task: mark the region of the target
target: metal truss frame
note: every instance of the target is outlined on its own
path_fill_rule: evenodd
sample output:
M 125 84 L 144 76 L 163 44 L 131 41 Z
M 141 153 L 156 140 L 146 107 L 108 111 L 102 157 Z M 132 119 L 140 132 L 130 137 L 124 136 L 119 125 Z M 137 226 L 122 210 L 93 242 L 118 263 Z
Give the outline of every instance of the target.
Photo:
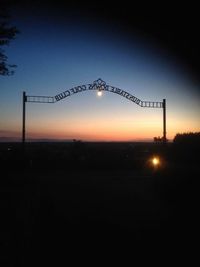
M 25 130 L 26 104 L 27 102 L 36 103 L 43 103 L 52 104 L 73 95 L 77 93 L 83 92 L 87 90 L 94 90 L 111 92 L 119 95 L 126 98 L 127 99 L 140 106 L 140 107 L 149 108 L 162 108 L 163 110 L 163 141 L 165 144 L 167 139 L 166 136 L 166 99 L 162 99 L 164 100 L 159 102 L 153 101 L 143 101 L 129 93 L 119 88 L 106 84 L 106 82 L 101 79 L 97 79 L 92 83 L 74 87 L 70 89 L 64 91 L 54 96 L 32 96 L 26 95 L 26 92 L 23 92 L 23 103 L 22 124 L 22 142 L 24 145 L 26 139 Z

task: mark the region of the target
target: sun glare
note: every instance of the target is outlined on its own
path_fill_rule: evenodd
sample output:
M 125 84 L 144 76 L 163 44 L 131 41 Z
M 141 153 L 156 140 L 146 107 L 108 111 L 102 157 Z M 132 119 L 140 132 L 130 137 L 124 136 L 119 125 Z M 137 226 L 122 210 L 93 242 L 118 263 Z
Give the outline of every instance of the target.
M 102 91 L 99 90 L 97 93 L 97 94 L 99 97 L 102 96 Z

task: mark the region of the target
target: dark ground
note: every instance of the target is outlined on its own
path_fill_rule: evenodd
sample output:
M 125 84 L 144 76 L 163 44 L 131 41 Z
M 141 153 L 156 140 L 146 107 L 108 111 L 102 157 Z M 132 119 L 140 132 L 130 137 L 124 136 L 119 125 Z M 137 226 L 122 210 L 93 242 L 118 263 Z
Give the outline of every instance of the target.
M 25 167 L 21 166 L 22 160 L 19 156 L 18 144 L 1 144 L 1 165 L 2 172 L 0 184 L 1 196 L 1 247 L 2 266 L 33 266 L 54 264 L 58 266 L 63 265 L 91 264 L 92 266 L 110 264 L 127 265 L 136 263 L 136 259 L 150 263 L 158 261 L 162 265 L 168 262 L 192 261 L 197 251 L 197 237 L 198 193 L 197 181 L 199 174 L 199 166 L 197 161 L 191 161 L 186 164 L 186 158 L 183 165 L 176 159 L 177 155 L 170 144 L 165 148 L 151 144 L 122 144 L 118 143 L 104 144 L 84 144 L 75 142 L 71 144 L 29 144 L 26 152 Z M 161 154 L 162 162 L 162 167 L 156 170 L 151 167 L 147 159 L 156 152 Z M 170 160 L 173 154 L 175 158 Z

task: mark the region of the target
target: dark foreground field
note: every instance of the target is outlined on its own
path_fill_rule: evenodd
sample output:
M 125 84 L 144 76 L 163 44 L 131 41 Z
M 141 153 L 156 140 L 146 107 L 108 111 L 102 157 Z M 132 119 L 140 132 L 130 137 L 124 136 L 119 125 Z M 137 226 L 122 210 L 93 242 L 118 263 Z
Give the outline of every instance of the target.
M 146 155 L 138 151 L 149 151 L 148 157 L 156 152 L 154 147 L 148 148 L 143 145 L 143 149 L 122 149 L 118 147 L 115 151 L 104 147 L 103 151 L 96 147 L 93 151 L 100 153 L 96 160 L 91 157 L 91 150 L 80 154 L 80 148 L 71 150 L 72 154 L 62 151 L 61 166 L 53 165 L 53 155 L 47 154 L 48 160 L 43 159 L 44 165 L 29 157 L 40 150 L 38 148 L 29 154 L 24 160 L 24 167 L 14 165 L 14 159 L 21 165 L 21 159 L 7 155 L 2 168 L 5 172 L 1 174 L 1 203 L 1 266 L 47 266 L 51 264 L 58 266 L 85 264 L 94 266 L 99 265 L 134 265 L 138 259 L 150 263 L 158 261 L 160 266 L 172 260 L 192 262 L 197 252 L 197 244 L 198 226 L 197 219 L 199 210 L 198 203 L 199 196 L 197 184 L 199 169 L 197 162 L 182 163 L 174 159 L 170 161 L 171 148 L 167 148 L 167 152 L 157 147 L 158 151 L 162 154 L 164 167 L 156 170 L 144 162 Z M 70 166 L 64 165 L 64 159 L 71 159 Z M 114 155 L 108 164 L 108 153 Z M 42 159 L 40 151 L 37 158 Z M 105 159 L 100 158 L 104 153 Z M 121 151 L 117 156 L 117 150 Z

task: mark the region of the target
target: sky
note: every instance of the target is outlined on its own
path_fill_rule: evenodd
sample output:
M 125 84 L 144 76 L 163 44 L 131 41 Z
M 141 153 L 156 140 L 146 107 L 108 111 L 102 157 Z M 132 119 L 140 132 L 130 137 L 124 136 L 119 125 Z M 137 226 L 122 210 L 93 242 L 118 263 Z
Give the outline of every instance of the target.
M 25 3 L 14 6 L 11 13 L 11 22 L 20 30 L 20 34 L 10 44 L 6 50 L 10 63 L 17 64 L 14 76 L 0 76 L 0 137 L 21 138 L 22 120 L 22 92 L 25 91 L 28 96 L 54 96 L 73 87 L 90 83 L 100 78 L 110 85 L 123 89 L 141 100 L 152 101 L 161 101 L 166 98 L 167 108 L 167 139 L 172 140 L 177 133 L 200 131 L 200 95 L 198 75 L 198 70 L 192 56 L 195 50 L 191 51 L 193 42 L 189 43 L 186 29 L 177 33 L 179 18 L 173 18 L 173 31 L 166 23 L 159 26 L 156 20 L 144 15 L 133 19 L 127 8 L 122 9 L 118 8 L 106 10 L 102 6 L 100 10 L 95 5 L 91 8 L 76 6 L 59 5 L 57 1 L 42 4 L 37 1 L 25 1 Z M 99 98 L 96 91 L 86 91 L 71 96 L 53 104 L 26 103 L 26 139 L 75 139 L 89 141 L 152 141 L 155 136 L 163 136 L 163 110 L 158 108 L 143 108 L 125 98 L 109 92 L 104 92 Z

